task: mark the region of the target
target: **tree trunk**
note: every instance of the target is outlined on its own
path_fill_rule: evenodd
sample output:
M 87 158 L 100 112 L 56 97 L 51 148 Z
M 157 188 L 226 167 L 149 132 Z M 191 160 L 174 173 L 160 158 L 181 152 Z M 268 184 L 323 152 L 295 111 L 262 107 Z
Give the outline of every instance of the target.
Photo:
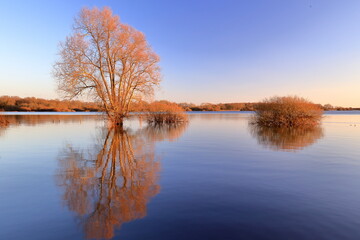
M 116 126 L 123 127 L 123 120 L 119 121 L 118 120 L 115 124 Z
M 124 116 L 121 114 L 115 114 L 115 116 L 111 119 L 112 123 L 113 126 L 118 127 L 123 127 Z

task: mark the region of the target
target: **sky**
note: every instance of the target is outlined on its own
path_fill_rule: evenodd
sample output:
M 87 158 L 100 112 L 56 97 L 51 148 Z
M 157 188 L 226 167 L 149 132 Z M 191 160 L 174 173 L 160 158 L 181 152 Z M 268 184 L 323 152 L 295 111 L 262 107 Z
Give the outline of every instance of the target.
M 0 95 L 8 95 L 25 97 L 30 96 L 45 98 L 59 98 L 51 71 L 54 63 L 58 57 L 59 42 L 64 40 L 70 34 L 74 18 L 83 7 L 98 7 L 109 6 L 122 21 L 145 33 L 148 42 L 161 59 L 162 83 L 156 94 L 156 99 L 166 99 L 171 101 L 196 103 L 253 102 L 272 96 L 298 95 L 317 103 L 343 106 L 360 107 L 360 1 L 356 0 L 182 0 L 175 1 L 161 0 L 105 0 L 93 1 L 75 0 L 52 1 L 0 0 Z

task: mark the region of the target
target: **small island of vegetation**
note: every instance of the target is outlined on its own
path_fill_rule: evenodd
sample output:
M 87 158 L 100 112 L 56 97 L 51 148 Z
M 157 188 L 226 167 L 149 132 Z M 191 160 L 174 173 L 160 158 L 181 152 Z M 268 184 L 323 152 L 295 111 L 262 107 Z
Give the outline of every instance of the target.
M 303 98 L 295 96 L 290 96 L 286 97 L 273 97 L 265 100 L 257 104 L 253 121 L 253 123 L 260 126 L 275 127 L 302 127 L 315 126 L 319 125 L 323 112 L 322 108 L 315 104 Z
M 147 121 L 148 123 L 153 125 L 162 124 L 170 124 L 182 122 L 186 122 L 188 119 L 186 114 L 185 113 L 184 109 L 175 103 L 173 103 L 166 101 L 157 101 L 150 104 L 148 106 L 148 112 L 146 115 Z

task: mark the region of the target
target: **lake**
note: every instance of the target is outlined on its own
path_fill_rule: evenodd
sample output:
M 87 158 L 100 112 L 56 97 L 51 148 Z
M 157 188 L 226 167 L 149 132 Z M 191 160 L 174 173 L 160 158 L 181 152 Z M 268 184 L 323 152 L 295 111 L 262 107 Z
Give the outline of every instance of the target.
M 102 115 L 80 114 L 8 114 L 4 116 L 11 124 L 0 129 L 0 239 L 47 239 L 122 239 L 126 240 L 227 239 L 317 239 L 348 239 L 359 240 L 360 234 L 360 112 L 329 112 L 324 115 L 321 128 L 293 130 L 256 128 L 248 124 L 251 113 L 227 112 L 189 113 L 189 123 L 168 127 L 152 127 L 135 117 L 126 121 L 123 130 L 107 130 Z

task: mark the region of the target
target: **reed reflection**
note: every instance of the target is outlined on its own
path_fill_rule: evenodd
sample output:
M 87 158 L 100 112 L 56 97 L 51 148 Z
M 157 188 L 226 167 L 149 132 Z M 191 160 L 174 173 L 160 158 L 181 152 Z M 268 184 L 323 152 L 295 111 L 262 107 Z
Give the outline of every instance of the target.
M 79 123 L 87 121 L 92 121 L 97 119 L 101 119 L 101 115 L 38 115 L 34 114 L 36 115 L 2 115 L 3 119 L 7 121 L 8 125 L 15 126 L 19 126 L 23 125 L 28 126 L 34 126 L 44 124 L 51 124 L 74 123 Z
M 21 126 L 32 126 L 60 124 L 75 123 L 80 123 L 97 120 L 101 120 L 102 116 L 100 115 L 35 115 L 5 115 L 0 113 L 0 137 L 3 136 L 8 128 L 13 128 Z
M 256 138 L 259 144 L 273 150 L 280 151 L 294 151 L 301 150 L 315 143 L 324 136 L 322 126 L 306 127 L 285 127 L 281 128 L 281 127 L 276 128 L 272 127 L 267 127 L 250 124 L 249 126 L 251 134 Z
M 0 115 L 0 135 L 1 137 L 4 133 L 9 124 L 9 123 L 5 116 L 1 114 Z
M 123 223 L 128 222 L 145 217 L 147 213 L 147 204 L 151 198 L 158 194 L 160 190 L 158 182 L 160 167 L 160 158 L 156 155 L 155 148 L 156 141 L 175 139 L 174 136 L 179 137 L 186 128 L 177 126 L 148 126 L 137 131 L 125 130 L 120 128 L 104 129 L 99 133 L 98 142 L 94 147 L 86 150 L 79 150 L 68 144 L 62 151 L 59 158 L 60 166 L 57 177 L 58 184 L 64 189 L 63 200 L 67 207 L 76 214 L 87 239 L 110 239 L 115 236 L 114 230 L 120 228 Z

